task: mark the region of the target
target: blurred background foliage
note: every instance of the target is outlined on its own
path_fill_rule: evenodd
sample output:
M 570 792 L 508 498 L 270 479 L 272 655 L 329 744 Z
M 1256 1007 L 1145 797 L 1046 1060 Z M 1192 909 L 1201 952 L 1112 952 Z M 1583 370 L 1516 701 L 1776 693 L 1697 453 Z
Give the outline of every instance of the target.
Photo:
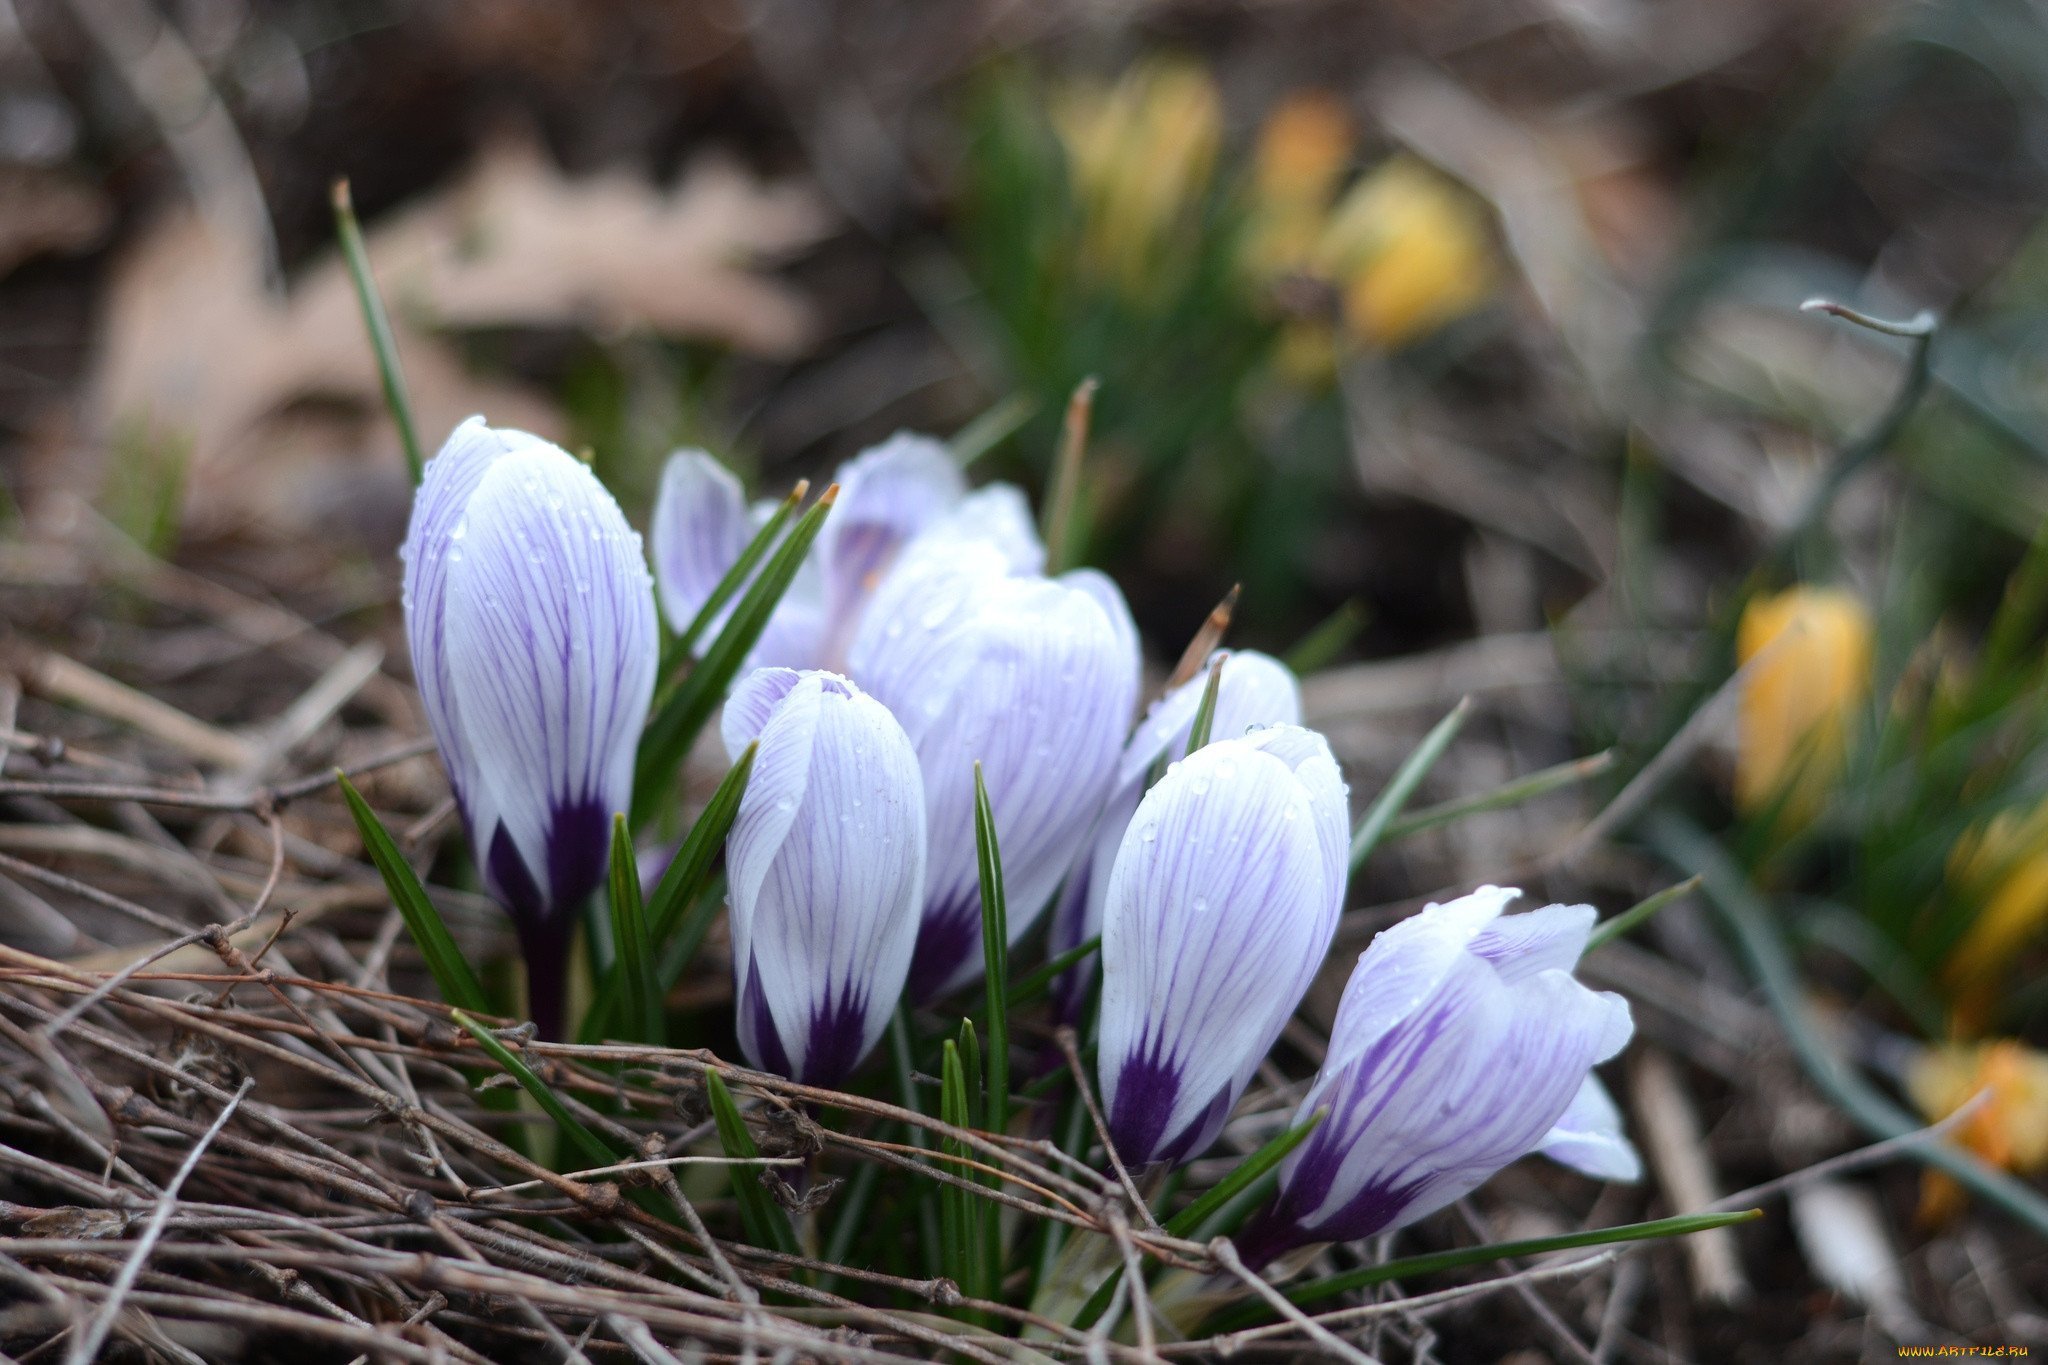
M 1933 1117 L 1994 1086 L 1965 1131 L 1981 1154 L 2021 1171 L 2048 1162 L 2048 755 L 2042 619 L 2048 611 L 2048 10 L 2035 0 L 1409 0 L 913 6 L 881 0 L 593 0 L 0 0 L 0 416 L 7 494 L 29 534 L 56 533 L 89 505 L 151 550 L 346 620 L 384 600 L 408 488 L 332 242 L 328 183 L 350 177 L 429 441 L 474 409 L 585 448 L 637 516 L 671 447 L 706 444 L 771 495 L 903 426 L 965 436 L 985 476 L 1045 489 L 1069 395 L 1096 380 L 1079 553 L 1123 583 L 1157 662 L 1168 666 L 1218 598 L 1243 583 L 1233 641 L 1338 664 L 1310 685 L 1310 707 L 1367 793 L 1460 691 L 1487 703 L 1431 781 L 1440 800 L 1601 748 L 1617 752 L 1598 794 L 1696 819 L 1769 897 L 1806 973 L 1867 1064 Z M 1363 878 L 1369 890 L 1558 874 L 1560 822 L 1503 811 L 1391 848 Z M 1673 878 L 1617 817 L 1618 845 L 1556 877 L 1559 895 L 1636 895 Z M 1710 920 L 1680 907 L 1656 922 L 1656 948 L 1712 981 L 1742 982 Z M 1889 319 L 1938 318 L 1932 343 L 1798 310 L 1817 294 Z M 1952 1216 L 1954 1195 L 1930 1184 L 1921 1213 Z

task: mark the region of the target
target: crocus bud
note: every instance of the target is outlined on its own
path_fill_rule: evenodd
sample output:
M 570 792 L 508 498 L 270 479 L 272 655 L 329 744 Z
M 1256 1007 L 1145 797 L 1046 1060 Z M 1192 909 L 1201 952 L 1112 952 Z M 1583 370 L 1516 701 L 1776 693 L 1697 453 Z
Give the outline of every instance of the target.
M 1050 579 L 1012 575 L 1013 564 L 1003 546 L 993 540 L 925 537 L 913 546 L 872 603 L 851 651 L 852 675 L 899 718 L 915 747 L 924 776 L 930 865 L 925 888 L 923 928 L 911 974 L 912 994 L 930 1000 L 975 979 L 983 963 L 974 813 L 974 763 L 982 763 L 1003 864 L 1009 931 L 1013 941 L 1027 931 L 1047 906 L 1086 837 L 1106 791 L 1137 692 L 1137 661 L 1131 638 L 1099 595 L 1115 591 L 1097 576 Z
M 474 417 L 456 430 L 425 472 L 404 546 L 406 624 L 420 691 L 486 885 L 516 920 L 528 966 L 532 1009 L 544 1033 L 557 1033 L 568 942 L 578 907 L 605 875 L 612 814 L 630 806 L 634 756 L 651 698 L 659 650 L 655 609 L 639 537 L 589 469 L 556 446 L 521 432 L 493 430 Z
M 988 516 L 982 494 L 966 495 L 963 475 L 943 444 L 929 437 L 901 432 L 841 465 L 833 478 L 841 490 L 834 507 L 752 656 L 757 664 L 806 668 L 839 668 L 870 597 L 905 547 L 926 530 L 947 521 L 955 532 L 1015 536 L 1010 516 Z M 686 450 L 674 453 L 665 467 L 650 532 L 664 610 L 673 629 L 685 628 L 757 530 L 766 508 L 748 509 L 737 479 L 705 452 Z M 1043 555 L 1025 516 L 1024 531 L 1030 542 L 1018 553 Z
M 1817 815 L 1846 758 L 1852 715 L 1869 691 L 1873 644 L 1869 613 L 1853 595 L 1837 589 L 1799 587 L 1752 601 L 1745 609 L 1736 635 L 1738 659 L 1748 670 L 1742 684 L 1735 789 L 1736 804 L 1746 812 L 1776 810 L 1785 823 L 1800 826 Z
M 1066 883 L 1049 927 L 1048 952 L 1057 957 L 1101 933 L 1103 904 L 1114 859 L 1155 765 L 1184 757 L 1211 668 L 1222 668 L 1209 735 L 1213 739 L 1241 737 L 1254 727 L 1299 724 L 1301 717 L 1300 687 L 1292 672 L 1278 660 L 1257 651 L 1219 651 L 1203 671 L 1158 701 L 1126 742 L 1111 790 L 1092 837 Z M 1056 991 L 1063 1014 L 1071 1017 L 1092 978 L 1092 960 L 1064 974 Z
M 1103 921 L 1099 1080 L 1112 1138 L 1127 1163 L 1189 1159 L 1210 1145 L 1313 979 L 1334 934 L 1346 884 L 1347 791 L 1322 736 L 1295 726 L 1278 726 L 1210 743 L 1172 767 L 1145 795 L 1125 832 L 1108 881 Z
M 687 629 L 744 550 L 754 531 L 741 481 L 705 450 L 685 449 L 672 452 L 662 472 L 651 515 L 649 541 L 662 611 L 671 629 L 679 633 Z
M 740 1043 L 754 1064 L 808 1084 L 830 1086 L 844 1080 L 880 1039 L 904 986 L 917 938 L 927 856 L 923 785 L 915 751 L 887 708 L 837 674 L 758 669 L 741 682 L 725 705 L 722 737 L 735 760 L 750 742 L 760 746 L 726 845 Z
M 1520 892 L 1489 886 L 1448 904 L 1434 905 L 1382 932 L 1361 956 L 1339 1005 L 1324 1066 L 1296 1114 L 1298 1123 L 1325 1109 L 1326 1117 L 1281 1166 L 1277 1195 L 1237 1240 L 1251 1265 L 1306 1243 L 1358 1239 L 1405 1225 L 1462 1197 L 1509 1163 L 1538 1149 L 1590 1172 L 1632 1178 L 1638 1169 L 1606 1092 L 1588 1088 L 1592 1066 L 1618 1053 L 1632 1034 L 1629 1010 L 1620 996 L 1589 990 L 1571 975 L 1595 918 L 1591 906 L 1554 906 L 1503 918 L 1500 911 Z

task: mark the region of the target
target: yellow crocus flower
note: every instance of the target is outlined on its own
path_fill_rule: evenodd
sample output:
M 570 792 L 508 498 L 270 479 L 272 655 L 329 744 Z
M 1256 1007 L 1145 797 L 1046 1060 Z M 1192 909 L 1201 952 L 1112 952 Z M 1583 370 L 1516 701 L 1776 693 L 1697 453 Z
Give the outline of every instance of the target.
M 1434 169 L 1411 157 L 1397 156 L 1358 182 L 1334 207 L 1315 252 L 1317 272 L 1339 285 L 1346 327 L 1354 338 L 1384 350 L 1402 346 L 1473 310 L 1491 295 L 1497 270 L 1485 213 L 1476 199 Z
M 1869 693 L 1874 636 L 1869 613 L 1855 596 L 1840 589 L 1799 587 L 1750 601 L 1736 633 L 1738 662 L 1749 671 L 1742 682 L 1734 795 L 1738 809 L 1753 813 L 1777 807 L 1783 823 L 1805 824 L 1817 814 L 1845 761 L 1853 713 Z
M 1946 868 L 1952 899 L 1977 908 L 1969 927 L 1942 967 L 1941 981 L 1950 996 L 1957 1030 L 1966 1035 L 1980 1030 L 1989 1021 L 2001 987 L 2017 956 L 2048 924 L 2048 802 L 2030 809 L 2003 811 L 1957 841 Z
M 1930 1123 L 1947 1117 L 1986 1089 L 1990 1095 L 1956 1130 L 1951 1139 L 1992 1165 L 2026 1175 L 2048 1166 L 2048 1057 L 2014 1040 L 2005 1039 L 1984 1043 L 1930 1047 L 1921 1052 L 1908 1069 L 1905 1090 Z M 1931 1223 L 1944 1221 L 1961 1207 L 1962 1193 L 1951 1178 L 1930 1171 L 1922 1186 L 1922 1218 Z
M 1353 150 L 1353 128 L 1342 103 L 1325 91 L 1302 91 L 1286 97 L 1262 123 L 1254 152 L 1248 221 L 1243 250 L 1244 264 L 1256 277 L 1268 279 L 1307 267 L 1323 232 L 1332 196 Z
M 1106 278 L 1129 299 L 1149 299 L 1175 258 L 1168 245 L 1210 183 L 1221 133 L 1221 99 L 1212 78 L 1203 67 L 1184 59 L 1158 58 L 1138 63 L 1112 85 L 1074 85 L 1053 98 L 1052 124 L 1065 150 L 1080 213 L 1080 257 L 1084 267 Z

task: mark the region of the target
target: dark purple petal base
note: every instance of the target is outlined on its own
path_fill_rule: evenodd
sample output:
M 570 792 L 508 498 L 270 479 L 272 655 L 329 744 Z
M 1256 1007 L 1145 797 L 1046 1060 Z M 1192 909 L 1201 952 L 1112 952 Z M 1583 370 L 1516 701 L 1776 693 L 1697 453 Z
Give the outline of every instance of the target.
M 609 851 L 609 815 L 598 801 L 584 798 L 557 808 L 552 814 L 547 852 L 548 887 L 545 893 L 503 825 L 494 828 L 485 857 L 486 878 L 503 899 L 517 929 L 528 972 L 530 1010 L 540 1036 L 551 1041 L 563 1037 L 567 965 L 577 906 L 597 889 L 605 874 Z
M 1301 1220 L 1321 1202 L 1344 1153 L 1326 1149 L 1311 1152 L 1277 1196 L 1251 1219 L 1233 1240 L 1246 1265 L 1255 1271 L 1283 1253 L 1314 1242 L 1354 1241 L 1381 1232 L 1398 1220 L 1417 1192 L 1414 1185 L 1368 1184 L 1330 1216 L 1309 1229 Z M 1320 1158 L 1323 1169 L 1315 1169 Z
M 968 896 L 965 904 L 951 903 L 935 909 L 928 909 L 924 917 L 908 978 L 908 991 L 911 999 L 920 1005 L 933 1003 L 965 962 L 982 951 L 979 897 L 977 891 Z
M 758 963 L 750 965 L 743 1005 L 750 1011 L 756 1045 L 760 1051 L 759 1061 L 764 1068 L 807 1085 L 832 1088 L 849 1078 L 864 1056 L 862 1047 L 869 1006 L 865 993 L 827 1000 L 811 1018 L 804 1074 L 796 1075 L 761 988 Z
M 1116 1143 L 1119 1155 L 1130 1165 L 1161 1161 L 1179 1163 L 1196 1154 L 1193 1149 L 1234 1103 L 1228 1087 L 1218 1092 L 1194 1119 L 1172 1134 L 1164 1129 L 1182 1087 L 1181 1073 L 1161 1058 L 1156 1040 L 1142 1054 L 1126 1059 L 1118 1075 L 1115 1102 L 1108 1120 L 1111 1139 Z

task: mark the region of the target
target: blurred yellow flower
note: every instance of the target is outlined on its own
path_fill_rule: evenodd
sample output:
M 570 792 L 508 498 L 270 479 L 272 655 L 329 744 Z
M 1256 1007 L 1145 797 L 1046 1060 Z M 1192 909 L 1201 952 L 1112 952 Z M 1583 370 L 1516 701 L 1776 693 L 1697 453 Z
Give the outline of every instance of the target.
M 1250 212 L 1243 249 L 1244 264 L 1258 277 L 1270 278 L 1307 268 L 1322 235 L 1335 189 L 1353 151 L 1353 128 L 1341 102 L 1324 91 L 1304 91 L 1291 94 L 1272 111 L 1261 126 L 1254 155 Z
M 2048 1166 L 2048 1056 L 2009 1039 L 1984 1043 L 1930 1047 L 1921 1052 L 1908 1069 L 1906 1087 L 1909 1097 L 1931 1123 L 1950 1116 L 1983 1090 L 1989 1096 L 1957 1129 L 1951 1139 L 1995 1166 L 2026 1175 Z M 1922 1217 L 1929 1222 L 1943 1221 L 1961 1207 L 1961 1189 L 1948 1177 L 1930 1171 L 1922 1190 Z
M 1314 269 L 1340 286 L 1346 327 L 1354 337 L 1384 350 L 1404 345 L 1475 309 L 1492 293 L 1497 269 L 1485 211 L 1471 194 L 1419 160 L 1398 155 L 1350 188 L 1333 210 L 1315 250 Z
M 2048 925 L 2048 802 L 2029 809 L 2003 811 L 1957 840 L 1949 858 L 1947 875 L 1952 901 L 1974 909 L 1970 925 L 1942 967 L 1941 981 L 1950 996 L 1956 1029 L 1966 1036 L 1980 1031 L 1989 1022 L 2016 955 Z
M 1855 596 L 1837 589 L 1797 587 L 1778 594 L 1758 597 L 1747 605 L 1736 633 L 1738 662 L 1750 670 L 1742 684 L 1734 796 L 1739 809 L 1752 813 L 1777 808 L 1781 823 L 1800 826 L 1817 815 L 1846 758 L 1852 714 L 1869 693 L 1873 646 L 1870 614 Z
M 1221 133 L 1221 100 L 1213 80 L 1203 67 L 1183 59 L 1155 58 L 1137 63 L 1113 84 L 1074 85 L 1053 97 L 1052 124 L 1065 150 L 1080 214 L 1081 263 L 1133 300 L 1150 299 L 1176 262 L 1171 240 L 1210 183 Z

